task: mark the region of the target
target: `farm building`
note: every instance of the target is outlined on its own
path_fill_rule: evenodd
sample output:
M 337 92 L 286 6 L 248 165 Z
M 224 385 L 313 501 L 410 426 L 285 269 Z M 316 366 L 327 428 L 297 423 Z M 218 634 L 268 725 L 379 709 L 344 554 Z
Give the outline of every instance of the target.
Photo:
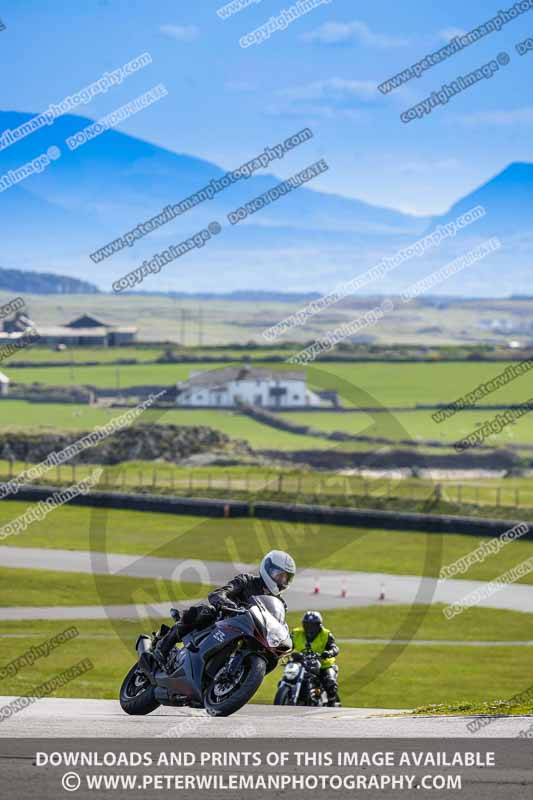
M 104 322 L 91 315 L 84 314 L 61 326 L 45 326 L 37 328 L 42 344 L 54 346 L 62 344 L 68 346 L 115 346 L 135 342 L 138 329 L 134 326 L 119 326 Z M 4 323 L 4 333 L 0 335 L 0 341 L 8 342 L 12 333 L 24 331 L 33 324 L 25 313 L 17 312 L 14 318 Z
M 188 381 L 177 383 L 177 405 L 182 406 L 234 408 L 243 403 L 270 408 L 293 408 L 320 407 L 330 405 L 307 387 L 305 372 L 299 371 L 262 369 L 245 366 L 243 367 L 229 367 L 215 370 L 191 372 Z

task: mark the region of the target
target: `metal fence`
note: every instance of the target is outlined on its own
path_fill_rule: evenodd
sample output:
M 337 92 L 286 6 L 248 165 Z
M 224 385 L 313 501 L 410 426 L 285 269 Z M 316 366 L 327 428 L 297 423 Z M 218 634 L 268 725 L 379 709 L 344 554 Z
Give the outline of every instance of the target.
M 248 495 L 250 499 L 267 495 L 280 495 L 294 502 L 304 498 L 326 503 L 334 499 L 348 506 L 356 506 L 359 501 L 366 505 L 372 500 L 379 501 L 440 502 L 459 507 L 464 505 L 518 508 L 533 508 L 533 481 L 522 481 L 519 486 L 505 480 L 495 485 L 480 481 L 444 482 L 436 483 L 428 480 L 412 478 L 366 478 L 359 475 L 350 476 L 309 471 L 291 472 L 251 469 L 188 469 L 157 464 L 152 467 L 138 467 L 133 464 L 121 464 L 105 468 L 99 488 L 104 489 L 148 491 L 155 493 L 218 496 Z M 91 474 L 94 465 L 66 464 L 49 469 L 40 482 L 62 486 L 75 483 Z M 17 462 L 0 462 L 0 481 L 7 481 L 34 465 Z

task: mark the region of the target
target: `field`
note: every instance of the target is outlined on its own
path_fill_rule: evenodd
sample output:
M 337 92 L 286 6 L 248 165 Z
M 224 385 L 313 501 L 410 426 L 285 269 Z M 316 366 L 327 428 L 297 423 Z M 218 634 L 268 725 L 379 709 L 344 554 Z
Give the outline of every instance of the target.
M 415 407 L 421 404 L 437 404 L 451 402 L 480 384 L 492 379 L 506 368 L 511 362 L 361 363 L 320 363 L 307 368 L 308 380 L 311 387 L 338 390 L 345 404 L 357 406 Z M 150 364 L 120 365 L 102 364 L 92 367 L 66 366 L 11 368 L 7 362 L 2 368 L 13 381 L 23 383 L 41 382 L 52 385 L 81 384 L 112 388 L 145 385 L 175 385 L 176 381 L 186 380 L 192 370 L 216 369 L 217 365 L 212 363 L 184 364 Z M 506 404 L 523 402 L 533 395 L 533 370 L 494 392 L 480 404 Z M 269 366 L 275 369 L 295 369 L 291 365 L 280 363 L 254 362 L 254 366 Z
M 96 295 L 25 295 L 27 306 L 37 326 L 62 324 L 83 313 L 93 314 L 111 323 L 138 326 L 140 340 L 170 340 L 188 346 L 258 342 L 262 342 L 261 332 L 304 306 L 304 302 L 283 302 L 255 298 L 236 302 L 223 298 L 175 298 L 153 295 Z M 371 331 L 373 341 L 387 343 L 457 344 L 493 342 L 506 345 L 510 334 L 507 330 L 489 330 L 479 323 L 504 318 L 519 330 L 523 330 L 525 318 L 531 317 L 533 302 L 529 300 L 458 300 L 438 304 L 420 299 L 398 313 L 390 315 Z M 303 343 L 337 325 L 355 319 L 364 311 L 376 306 L 376 299 L 353 296 L 313 317 L 304 328 L 297 328 L 290 332 L 290 338 Z M 0 302 L 5 303 L 12 299 L 12 294 L 2 293 Z M 353 277 L 360 273 L 354 265 Z
M 58 351 L 50 347 L 42 347 L 37 344 L 31 347 L 12 354 L 5 363 L 5 367 L 10 363 L 34 363 L 43 365 L 51 362 L 61 367 L 82 362 L 95 362 L 104 364 L 125 359 L 132 359 L 142 362 L 155 360 L 163 354 L 163 348 L 146 346 L 110 347 L 82 347 L 70 346 L 66 349 Z
M 384 439 L 391 443 L 407 442 L 409 447 L 432 442 L 451 448 L 454 443 L 473 432 L 485 422 L 494 418 L 498 412 L 481 409 L 477 411 L 464 411 L 438 425 L 432 420 L 430 411 L 379 413 L 356 412 L 340 414 L 332 412 L 286 413 L 281 416 L 295 424 L 306 424 L 323 433 L 341 432 L 352 435 Z M 172 410 L 148 409 L 141 418 L 141 424 L 157 423 L 184 426 L 207 426 L 226 434 L 233 439 L 244 440 L 255 450 L 323 450 L 349 452 L 366 451 L 373 448 L 366 442 L 357 440 L 344 442 L 277 429 L 236 412 L 210 409 Z M 124 409 L 98 407 L 78 404 L 36 403 L 10 399 L 1 401 L 0 409 L 3 413 L 3 430 L 26 429 L 54 429 L 87 431 L 125 413 Z M 485 439 L 484 444 L 493 447 L 513 445 L 517 448 L 533 445 L 533 429 L 529 416 L 525 416 Z M 431 451 L 431 445 L 427 444 L 426 450 Z
M 355 410 L 349 413 L 323 412 L 291 412 L 280 415 L 288 422 L 310 426 L 326 434 L 334 432 L 385 439 L 392 444 L 405 440 L 420 448 L 419 453 L 442 453 L 442 449 L 426 444 L 432 442 L 448 448 L 499 413 L 483 406 L 524 403 L 533 393 L 533 371 L 511 382 L 482 399 L 475 411 L 462 411 L 439 425 L 432 420 L 432 410 L 422 410 L 419 406 L 449 403 L 503 372 L 512 362 L 471 362 L 401 363 L 320 363 L 307 368 L 308 383 L 313 389 L 336 389 L 344 406 Z M 143 385 L 172 385 L 187 378 L 192 370 L 217 368 L 213 363 L 183 364 L 151 364 L 117 365 L 103 362 L 107 358 L 131 355 L 143 359 L 155 356 L 158 351 L 139 348 L 115 348 L 87 351 L 87 355 L 99 355 L 100 364 L 90 367 L 77 366 L 73 359 L 85 357 L 80 347 L 76 352 L 54 353 L 59 366 L 22 368 L 3 366 L 12 381 L 23 384 L 37 382 L 61 386 L 80 384 L 117 389 Z M 182 425 L 207 425 L 237 439 L 246 440 L 254 450 L 335 450 L 345 452 L 373 452 L 373 445 L 365 442 L 333 442 L 321 437 L 314 437 L 278 430 L 231 411 L 174 409 L 164 412 L 152 408 L 143 415 L 142 421 Z M 17 400 L 3 400 L 0 405 L 3 427 L 52 428 L 87 430 L 122 412 L 118 410 L 71 404 L 31 404 Z M 495 447 L 514 446 L 519 455 L 528 457 L 527 448 L 533 446 L 533 430 L 528 415 L 487 438 L 484 444 Z M 293 368 L 287 363 L 253 362 L 278 369 Z M 376 412 L 355 411 L 359 408 L 376 407 Z M 47 352 L 41 348 L 36 354 L 43 359 Z
M 124 604 L 124 598 L 139 596 L 145 603 L 150 596 L 170 602 L 205 596 L 211 587 L 202 584 L 186 583 L 173 583 L 122 576 L 107 575 L 99 577 L 97 586 L 93 575 L 89 574 L 54 571 L 10 568 L 0 567 L 0 581 L 2 588 L 0 599 L 0 607 L 99 605 L 102 601 L 103 592 L 106 604 Z
M 158 409 L 148 409 L 142 416 L 142 423 L 151 423 L 196 426 L 208 426 L 220 431 L 235 439 L 245 440 L 255 449 L 276 449 L 283 450 L 306 449 L 322 449 L 333 444 L 326 441 L 273 429 L 240 414 L 230 411 L 204 410 L 177 410 L 162 411 Z M 5 400 L 0 403 L 0 411 L 3 411 L 3 429 L 58 429 L 88 431 L 97 425 L 103 425 L 111 419 L 125 413 L 125 409 L 116 408 L 110 409 L 76 404 L 32 403 L 16 400 Z
M 385 413 L 376 413 L 371 416 L 363 412 L 346 413 L 341 415 L 331 412 L 287 413 L 280 415 L 285 419 L 296 424 L 306 424 L 318 430 L 330 433 L 334 431 L 371 437 L 380 437 L 395 441 L 407 440 L 411 442 L 432 441 L 451 445 L 472 433 L 485 422 L 492 420 L 499 412 L 481 407 L 475 411 L 463 411 L 439 424 L 435 424 L 430 411 L 416 411 Z M 484 444 L 495 447 L 502 447 L 510 444 L 517 445 L 533 445 L 533 426 L 529 417 L 525 415 L 503 429 L 500 433 L 492 434 L 485 440 Z

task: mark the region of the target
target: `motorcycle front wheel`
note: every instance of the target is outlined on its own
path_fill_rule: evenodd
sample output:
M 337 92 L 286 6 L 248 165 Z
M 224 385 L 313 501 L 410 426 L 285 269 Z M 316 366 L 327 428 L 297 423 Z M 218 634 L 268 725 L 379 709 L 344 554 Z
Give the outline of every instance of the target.
M 266 674 L 266 662 L 258 656 L 252 655 L 243 663 L 240 675 L 237 680 L 230 680 L 225 674 L 224 669 L 220 670 L 215 678 L 208 687 L 204 696 L 204 707 L 210 716 L 228 716 L 234 713 L 247 703 L 253 696 L 261 684 Z
M 289 686 L 283 684 L 277 691 L 274 700 L 274 705 L 292 705 L 292 694 Z
M 148 680 L 136 664 L 130 670 L 126 676 L 120 690 L 119 700 L 122 709 L 129 715 L 145 715 L 150 713 L 156 709 L 160 704 L 154 698 L 154 691 L 152 686 Z

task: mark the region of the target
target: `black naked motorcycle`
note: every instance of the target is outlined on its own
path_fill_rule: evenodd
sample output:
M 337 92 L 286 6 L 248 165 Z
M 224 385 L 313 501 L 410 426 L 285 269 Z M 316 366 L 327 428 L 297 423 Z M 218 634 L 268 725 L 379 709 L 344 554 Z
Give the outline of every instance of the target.
M 308 650 L 301 653 L 294 653 L 291 659 L 285 665 L 283 677 L 279 682 L 273 705 L 326 706 L 328 701 L 327 694 L 321 685 L 320 676 L 320 670 L 321 664 L 320 659 L 315 652 Z
M 129 670 L 120 690 L 120 705 L 126 713 L 134 715 L 149 714 L 161 705 L 203 708 L 212 716 L 228 716 L 236 712 L 251 699 L 261 684 L 266 674 L 276 667 L 280 658 L 293 650 L 290 632 L 285 620 L 285 606 L 276 596 L 254 596 L 247 607 L 221 609 L 222 618 L 207 628 L 184 636 L 182 649 L 175 648 L 165 672 L 158 668 L 153 673 L 143 668 L 144 658 Z M 141 635 L 137 641 L 136 648 L 139 658 L 152 650 L 169 628 L 163 624 L 159 632 L 151 636 Z M 173 610 L 174 619 L 179 618 L 179 612 Z

